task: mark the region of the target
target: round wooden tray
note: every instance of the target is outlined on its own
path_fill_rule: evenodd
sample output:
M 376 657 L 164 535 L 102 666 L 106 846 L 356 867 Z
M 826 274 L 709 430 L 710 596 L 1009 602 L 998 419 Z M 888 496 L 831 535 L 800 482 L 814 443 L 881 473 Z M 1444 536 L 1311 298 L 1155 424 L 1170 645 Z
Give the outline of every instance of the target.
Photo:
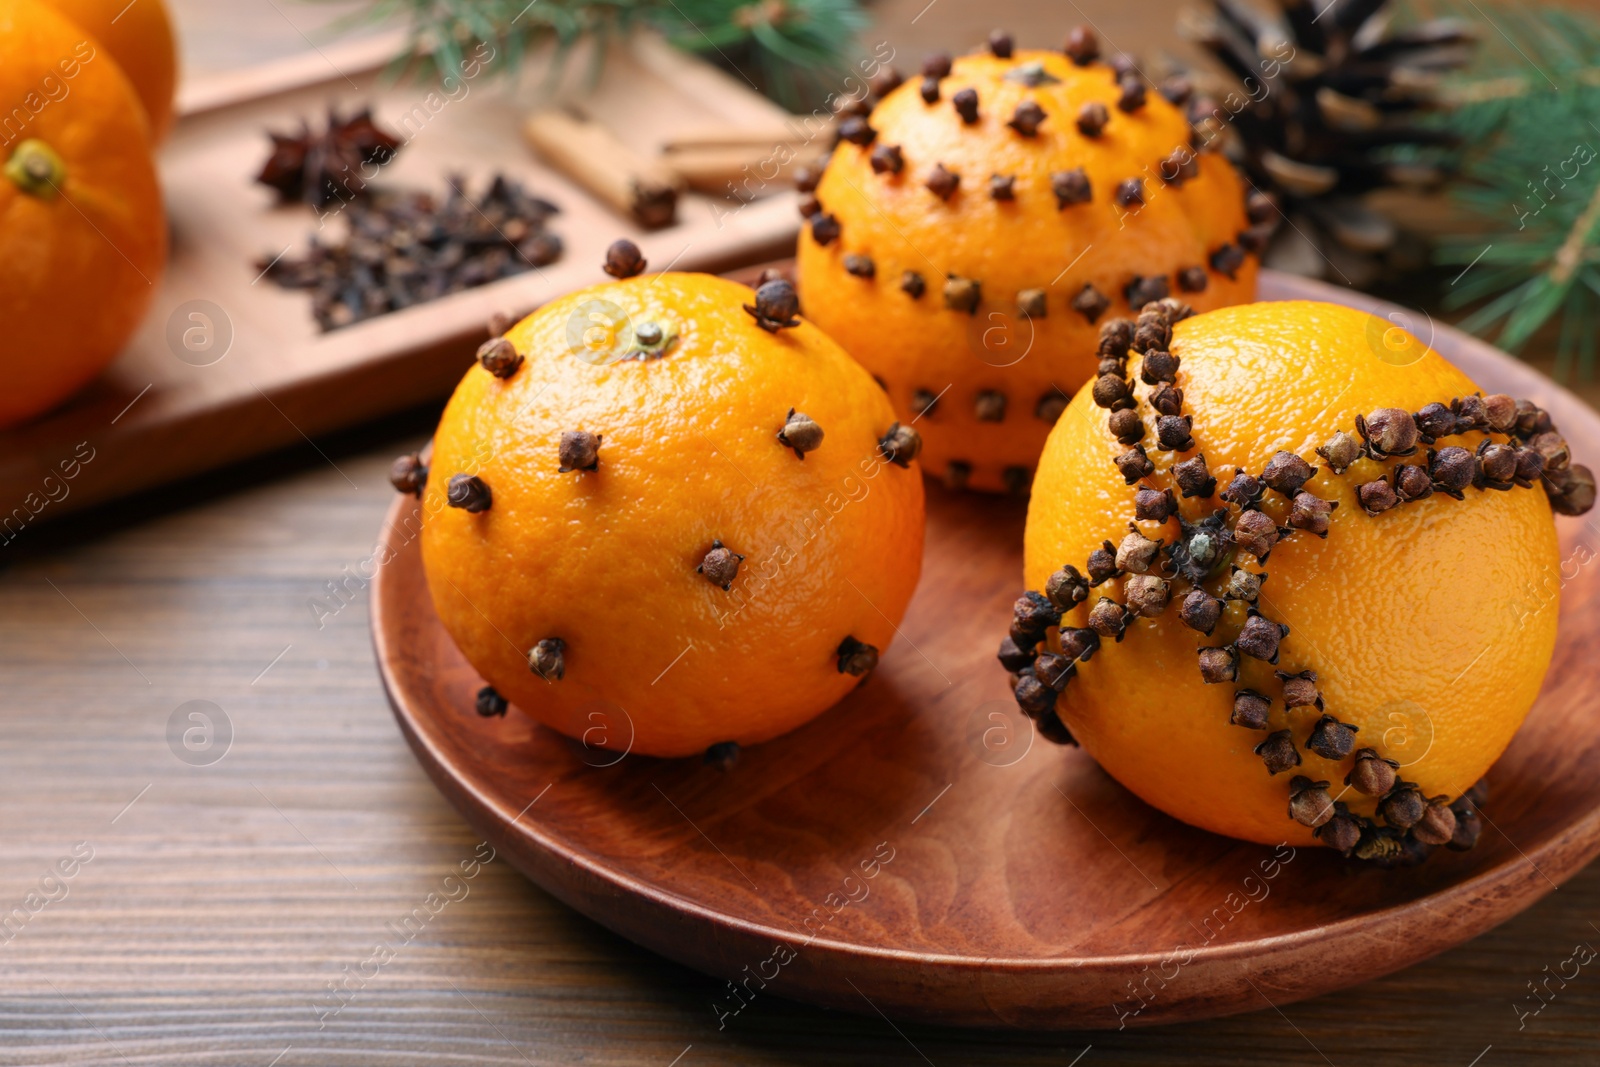
M 1565 564 L 1559 644 L 1542 694 L 1516 740 L 1491 774 L 1490 820 L 1476 851 L 1438 854 L 1420 868 L 1387 872 L 1357 867 L 1322 849 L 1276 850 L 1201 833 L 1142 805 L 1080 752 L 1033 739 L 1011 704 L 1005 676 L 992 657 L 1020 584 L 1023 503 L 948 493 L 931 482 L 924 577 L 897 639 L 866 686 L 798 732 L 746 751 L 733 770 L 627 755 L 565 739 L 513 710 L 505 719 L 481 719 L 473 709 L 479 680 L 438 623 L 405 521 L 416 502 L 399 499 L 383 536 L 395 559 L 378 572 L 371 597 L 377 659 L 400 725 L 428 774 L 468 821 L 536 884 L 624 937 L 729 981 L 710 1008 L 730 1018 L 755 996 L 782 996 L 855 1011 L 950 1024 L 1036 1028 L 1116 1028 L 1255 1010 L 1339 989 L 1412 964 L 1491 928 L 1553 889 L 1600 852 L 1600 721 L 1586 663 L 1589 637 L 1600 628 L 1592 521 L 1559 518 Z M 1408 326 L 1488 389 L 1534 398 L 1550 410 L 1579 458 L 1600 459 L 1600 419 L 1576 398 L 1488 345 L 1356 293 L 1266 272 L 1262 299 L 1309 297 L 1360 305 Z M 616 741 L 628 731 L 625 711 L 597 708 L 595 726 Z

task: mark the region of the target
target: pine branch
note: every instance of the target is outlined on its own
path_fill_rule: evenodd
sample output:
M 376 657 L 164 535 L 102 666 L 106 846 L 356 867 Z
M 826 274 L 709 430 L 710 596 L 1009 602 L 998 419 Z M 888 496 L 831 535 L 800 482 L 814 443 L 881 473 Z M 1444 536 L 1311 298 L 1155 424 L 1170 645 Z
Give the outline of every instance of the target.
M 1553 319 L 1559 322 L 1556 375 L 1592 376 L 1595 369 L 1594 323 L 1600 315 L 1600 65 L 1600 18 L 1571 9 L 1523 7 L 1512 0 L 1476 0 L 1457 12 L 1483 26 L 1480 59 L 1443 93 L 1456 106 L 1443 120 L 1466 144 L 1460 176 L 1451 189 L 1457 204 L 1486 225 L 1480 231 L 1441 239 L 1435 252 L 1438 262 L 1463 268 L 1444 301 L 1449 308 L 1475 307 L 1460 325 L 1516 352 Z
M 408 50 L 396 63 L 413 69 L 420 59 L 424 75 L 454 72 L 485 41 L 507 58 L 490 69 L 515 72 L 533 47 L 548 41 L 556 42 L 551 79 L 558 77 L 573 48 L 582 40 L 606 38 L 644 24 L 661 31 L 675 46 L 694 52 L 743 77 L 783 105 L 798 110 L 815 106 L 847 74 L 858 36 L 868 21 L 856 0 L 534 0 L 370 0 L 366 8 L 342 21 L 343 26 L 399 21 L 408 25 Z

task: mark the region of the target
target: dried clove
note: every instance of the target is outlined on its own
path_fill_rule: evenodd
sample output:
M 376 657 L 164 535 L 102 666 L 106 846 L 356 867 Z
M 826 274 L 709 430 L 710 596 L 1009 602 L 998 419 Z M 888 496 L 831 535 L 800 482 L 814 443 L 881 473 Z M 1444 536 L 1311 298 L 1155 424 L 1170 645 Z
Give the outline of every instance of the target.
M 1362 446 L 1356 437 L 1343 431 L 1338 431 L 1323 445 L 1315 450 L 1327 463 L 1333 474 L 1342 475 L 1362 455 Z
M 1419 437 L 1422 443 L 1431 445 L 1439 438 L 1457 433 L 1456 416 L 1449 406 L 1437 401 L 1424 406 L 1413 417 L 1418 429 Z
M 1394 489 L 1387 480 L 1380 479 L 1364 483 L 1357 486 L 1358 499 L 1364 511 L 1372 517 L 1396 507 L 1399 501 Z
M 1164 415 L 1157 419 L 1157 436 L 1159 447 L 1170 451 L 1185 452 L 1195 448 L 1195 443 L 1190 432 L 1193 420 L 1191 415 L 1172 416 Z
M 1013 692 L 1014 698 L 1020 709 L 1032 720 L 1054 709 L 1058 696 L 1058 691 L 1032 674 L 1024 671 L 1019 677 Z
M 965 125 L 974 125 L 979 120 L 979 98 L 975 89 L 968 87 L 957 92 L 952 98 L 952 105 Z
M 895 421 L 879 441 L 880 451 L 885 460 L 904 468 L 920 453 L 922 443 L 920 435 L 913 427 Z
M 1289 626 L 1268 620 L 1253 606 L 1235 642 L 1238 651 L 1245 655 L 1273 664 L 1278 662 L 1281 639 L 1289 634 Z
M 505 716 L 509 706 L 508 701 L 491 686 L 486 685 L 477 692 L 475 700 L 475 707 L 478 715 L 485 718 Z
M 835 652 L 838 671 L 860 677 L 869 673 L 877 666 L 879 659 L 879 651 L 875 646 L 862 642 L 851 636 L 847 636 L 840 644 Z
M 1327 792 L 1328 781 L 1313 781 L 1304 775 L 1296 775 L 1290 781 L 1289 816 L 1301 825 L 1313 828 L 1320 827 L 1332 819 L 1335 813 L 1332 801 Z
M 1253 508 L 1259 501 L 1265 490 L 1260 480 L 1249 474 L 1242 468 L 1238 468 L 1228 486 L 1220 495 L 1225 502 L 1231 503 L 1245 510 Z
M 996 58 L 1007 59 L 1012 57 L 1014 45 L 1011 35 L 998 29 L 990 33 L 988 40 L 988 45 L 991 52 Z
M 1301 756 L 1294 744 L 1289 730 L 1283 729 L 1272 733 L 1254 748 L 1253 752 L 1261 758 L 1270 775 L 1275 775 L 1301 764 Z
M 1033 100 L 1025 100 L 1017 105 L 1008 126 L 1022 136 L 1031 138 L 1037 135 L 1040 125 L 1048 118 L 1041 106 Z
M 1099 46 L 1097 38 L 1093 31 L 1085 26 L 1079 25 L 1070 30 L 1066 39 L 1063 50 L 1075 65 L 1082 67 L 1094 61 L 1099 55 Z
M 1102 541 L 1102 546 L 1090 553 L 1087 563 L 1088 574 L 1091 586 L 1097 586 L 1113 578 L 1120 576 L 1121 572 L 1116 559 L 1116 550 L 1110 541 Z
M 1204 454 L 1203 453 L 1173 465 L 1172 474 L 1184 498 L 1209 498 L 1214 493 L 1217 482 L 1209 473 Z
M 1130 522 L 1129 530 L 1116 550 L 1116 566 L 1124 572 L 1136 574 L 1146 573 L 1159 555 L 1162 541 L 1147 538 Z
M 1109 121 L 1109 111 L 1103 103 L 1096 101 L 1090 101 L 1081 107 L 1076 118 L 1076 124 L 1079 131 L 1085 136 L 1093 138 L 1100 136 Z
M 1279 539 L 1279 529 L 1269 516 L 1258 510 L 1247 510 L 1241 513 L 1235 524 L 1232 536 L 1238 547 L 1255 555 L 1258 560 L 1264 562 Z
M 714 539 L 711 547 L 705 554 L 701 562 L 696 568 L 696 572 L 702 574 L 710 582 L 726 591 L 730 589 L 745 556 L 731 551 L 719 540 Z
M 989 192 L 992 200 L 1009 202 L 1015 200 L 1015 177 L 1010 175 L 992 174 L 989 183 Z
M 852 116 L 843 120 L 838 127 L 838 135 L 841 140 L 860 146 L 871 145 L 876 138 L 877 132 L 870 125 L 867 119 L 861 116 Z
M 1169 286 L 1165 277 L 1157 275 L 1136 275 L 1125 288 L 1124 295 L 1129 304 L 1134 307 L 1143 307 L 1147 304 L 1164 299 L 1169 295 Z
M 908 270 L 903 273 L 900 288 L 904 292 L 914 299 L 920 299 L 926 291 L 926 282 L 921 274 L 913 270 Z
M 897 145 L 878 144 L 871 154 L 869 161 L 874 172 L 880 174 L 898 174 L 903 170 L 904 164 L 902 148 Z
M 1298 494 L 1303 486 L 1317 472 L 1304 459 L 1293 453 L 1280 450 L 1271 457 L 1265 466 L 1261 479 L 1265 484 L 1291 500 Z
M 871 279 L 875 277 L 875 264 L 871 257 L 861 254 L 853 253 L 842 256 L 842 265 L 848 274 L 865 279 Z
M 618 239 L 609 246 L 606 253 L 603 268 L 606 273 L 619 279 L 627 279 L 638 275 L 645 270 L 647 263 L 641 251 L 635 243 L 627 239 Z
M 1070 565 L 1065 565 L 1050 576 L 1045 585 L 1044 595 L 1059 612 L 1065 612 L 1088 599 L 1090 584 L 1076 568 Z
M 1366 416 L 1356 415 L 1356 428 L 1365 443 L 1367 456 L 1379 460 L 1393 456 L 1405 456 L 1414 453 L 1420 438 L 1420 430 L 1412 414 L 1400 408 L 1380 408 Z
M 997 656 L 1003 667 L 1008 671 L 1015 673 L 1031 665 L 1035 660 L 1036 654 L 1033 650 L 1034 646 L 1023 647 L 1025 643 L 1020 643 L 1008 635 L 1001 642 Z
M 1050 177 L 1051 188 L 1057 200 L 1058 210 L 1071 205 L 1088 202 L 1092 198 L 1091 184 L 1084 169 L 1080 167 L 1071 170 L 1054 172 Z
M 396 458 L 391 465 L 389 475 L 390 483 L 398 492 L 421 497 L 427 480 L 428 469 L 418 453 L 410 453 Z
M 1135 516 L 1138 520 L 1165 523 L 1178 511 L 1178 505 L 1170 489 L 1158 490 L 1148 486 L 1143 486 L 1135 493 Z
M 1415 838 L 1425 844 L 1436 846 L 1449 844 L 1454 840 L 1457 828 L 1457 818 L 1449 805 L 1447 797 L 1440 795 L 1429 799 L 1421 817 L 1412 825 L 1412 833 Z M 1485 401 L 1496 399 L 1489 396 Z
M 556 681 L 564 678 L 565 668 L 564 658 L 565 642 L 560 638 L 546 638 L 539 641 L 527 654 L 527 660 L 530 670 L 548 681 Z
M 1114 461 L 1126 484 L 1132 485 L 1154 473 L 1154 466 L 1142 445 L 1136 445 L 1131 449 L 1118 455 Z
M 1427 801 L 1413 784 L 1401 781 L 1381 799 L 1379 812 L 1388 824 L 1399 829 L 1409 829 L 1420 821 L 1427 807 Z
M 1182 291 L 1190 293 L 1197 293 L 1205 291 L 1209 280 L 1204 268 L 1200 266 L 1189 266 L 1179 270 L 1177 276 L 1179 287 Z
M 1459 500 L 1463 497 L 1463 490 L 1471 484 L 1476 472 L 1476 462 L 1473 454 L 1464 448 L 1452 446 L 1428 453 L 1428 471 L 1435 489 Z
M 1259 598 L 1261 585 L 1268 576 L 1264 574 L 1257 574 L 1235 567 L 1231 573 L 1225 594 L 1228 599 L 1241 601 L 1254 604 Z
M 1283 693 L 1286 710 L 1301 707 L 1314 707 L 1320 711 L 1324 708 L 1323 699 L 1317 687 L 1317 675 L 1315 671 L 1307 669 L 1297 673 L 1278 671 L 1275 676 L 1282 682 Z
M 1147 95 L 1145 83 L 1137 74 L 1129 72 L 1119 77 L 1118 84 L 1120 93 L 1117 105 L 1120 110 L 1126 113 L 1133 113 L 1145 106 Z
M 1316 723 L 1307 742 L 1307 748 L 1323 758 L 1332 761 L 1343 760 L 1353 750 L 1358 727 L 1344 723 L 1329 715 L 1324 715 Z
M 478 347 L 476 357 L 480 365 L 495 377 L 503 380 L 511 377 L 524 362 L 524 357 L 519 354 L 512 343 L 503 337 L 493 337 Z
M 779 278 L 764 283 L 756 290 L 754 304 L 742 305 L 744 310 L 754 318 L 756 326 L 770 333 L 774 333 L 783 328 L 791 328 L 800 325 L 797 316 L 800 310 L 798 296 L 793 286 L 787 279 Z
M 974 406 L 974 414 L 978 421 L 989 422 L 998 422 L 1003 421 L 1007 404 L 1005 394 L 994 390 L 983 390 L 976 395 Z
M 1178 616 L 1185 625 L 1208 636 L 1213 632 L 1220 619 L 1224 603 L 1200 588 L 1194 588 L 1185 597 L 1180 606 Z
M 1369 747 L 1358 750 L 1355 754 L 1355 764 L 1345 779 L 1345 784 L 1368 796 L 1383 796 L 1393 788 L 1397 778 L 1398 763 L 1381 757 L 1377 750 Z
M 1111 638 L 1119 642 L 1123 639 L 1129 619 L 1128 612 L 1117 602 L 1107 597 L 1102 596 L 1090 612 L 1088 618 L 1089 625 L 1099 638 Z
M 1213 269 L 1233 279 L 1244 262 L 1245 252 L 1237 246 L 1232 244 L 1224 244 L 1210 255 L 1209 262 Z
M 703 763 L 724 772 L 730 771 L 738 762 L 740 757 L 740 747 L 736 741 L 725 741 L 710 745 L 705 751 L 703 758 Z
M 1137 445 L 1144 437 L 1144 419 L 1139 418 L 1139 413 L 1131 408 L 1122 408 L 1122 410 L 1112 411 L 1109 422 L 1110 432 L 1122 445 Z
M 1303 490 L 1294 496 L 1287 522 L 1290 527 L 1311 533 L 1322 538 L 1326 538 L 1330 525 L 1330 512 L 1338 506 L 1336 501 L 1325 500 Z
M 1071 301 L 1072 308 L 1082 314 L 1088 323 L 1094 323 L 1110 306 L 1110 300 L 1091 283 L 1087 283 Z
M 450 477 L 447 487 L 447 502 L 449 506 L 462 509 L 472 513 L 480 513 L 489 509 L 492 503 L 492 494 L 488 485 L 478 476 L 459 473 Z
M 783 427 L 777 433 L 777 439 L 783 446 L 793 449 L 797 457 L 803 460 L 806 453 L 818 449 L 824 439 L 824 430 L 808 416 L 790 407 Z
M 1170 598 L 1170 586 L 1167 581 L 1155 575 L 1147 574 L 1135 574 L 1128 579 L 1125 588 L 1128 608 L 1138 616 L 1149 618 L 1157 617 L 1164 613 L 1168 606 Z
M 1202 678 L 1208 684 L 1232 683 L 1237 680 L 1238 666 L 1238 657 L 1232 646 L 1213 647 L 1207 646 L 1197 649 L 1199 667 Z
M 1045 290 L 1034 288 L 1019 291 L 1017 295 L 1017 307 L 1019 315 L 1028 319 L 1041 319 L 1047 316 L 1047 295 Z
M 835 216 L 819 212 L 811 217 L 811 232 L 813 238 L 819 246 L 826 246 L 839 238 L 842 231 L 840 223 Z
M 1347 854 L 1359 842 L 1361 834 L 1361 825 L 1342 802 L 1335 801 L 1333 805 L 1333 816 L 1313 832 L 1326 846 Z
M 559 473 L 575 471 L 595 471 L 598 466 L 598 449 L 602 440 L 602 436 L 579 430 L 581 431 L 564 431 L 560 437 L 558 447 Z
M 1266 696 L 1250 689 L 1241 689 L 1236 692 L 1230 719 L 1231 724 L 1250 729 L 1262 730 L 1267 728 L 1271 709 L 1271 702 Z
M 1061 618 L 1061 611 L 1043 594 L 1031 590 L 1024 592 L 1013 604 L 1013 632 L 1042 636 L 1047 629 L 1058 625 Z
M 1088 662 L 1099 647 L 1099 634 L 1091 628 L 1065 628 L 1060 631 L 1060 641 L 1061 655 L 1074 662 Z
M 981 284 L 975 280 L 951 275 L 946 279 L 943 289 L 943 300 L 947 309 L 975 314 L 981 300 Z

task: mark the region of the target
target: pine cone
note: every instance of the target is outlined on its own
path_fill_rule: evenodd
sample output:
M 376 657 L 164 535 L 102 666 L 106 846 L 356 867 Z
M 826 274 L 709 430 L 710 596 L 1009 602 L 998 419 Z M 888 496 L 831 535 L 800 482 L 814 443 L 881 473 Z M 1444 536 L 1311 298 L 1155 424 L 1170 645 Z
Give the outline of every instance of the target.
M 1266 265 L 1317 276 L 1329 269 L 1356 285 L 1372 279 L 1397 237 L 1392 221 L 1361 202 L 1363 195 L 1385 187 L 1429 188 L 1446 178 L 1451 134 L 1419 123 L 1419 116 L 1440 107 L 1437 91 L 1440 75 L 1470 61 L 1475 37 L 1462 22 L 1442 18 L 1390 33 L 1392 11 L 1386 0 L 1280 0 L 1282 16 L 1268 16 L 1239 0 L 1210 0 L 1210 9 L 1188 12 L 1179 29 L 1214 55 L 1244 86 L 1218 94 L 1223 102 L 1197 95 L 1189 101 L 1190 113 L 1201 135 L 1218 136 L 1231 129 L 1226 147 L 1260 191 L 1271 194 L 1292 224 L 1279 229 L 1263 259 Z

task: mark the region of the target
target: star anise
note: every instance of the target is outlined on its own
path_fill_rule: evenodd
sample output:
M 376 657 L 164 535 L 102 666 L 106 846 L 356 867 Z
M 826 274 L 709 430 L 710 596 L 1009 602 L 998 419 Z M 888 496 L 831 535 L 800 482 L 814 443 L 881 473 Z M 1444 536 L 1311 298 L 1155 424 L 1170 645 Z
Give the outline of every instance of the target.
M 363 193 L 374 169 L 392 161 L 401 146 L 401 140 L 376 126 L 369 107 L 344 120 L 330 108 L 327 129 L 315 135 L 303 120 L 299 135 L 286 135 L 268 131 L 274 146 L 256 181 L 277 190 L 282 202 L 302 201 L 319 211 L 335 200 L 350 200 Z

